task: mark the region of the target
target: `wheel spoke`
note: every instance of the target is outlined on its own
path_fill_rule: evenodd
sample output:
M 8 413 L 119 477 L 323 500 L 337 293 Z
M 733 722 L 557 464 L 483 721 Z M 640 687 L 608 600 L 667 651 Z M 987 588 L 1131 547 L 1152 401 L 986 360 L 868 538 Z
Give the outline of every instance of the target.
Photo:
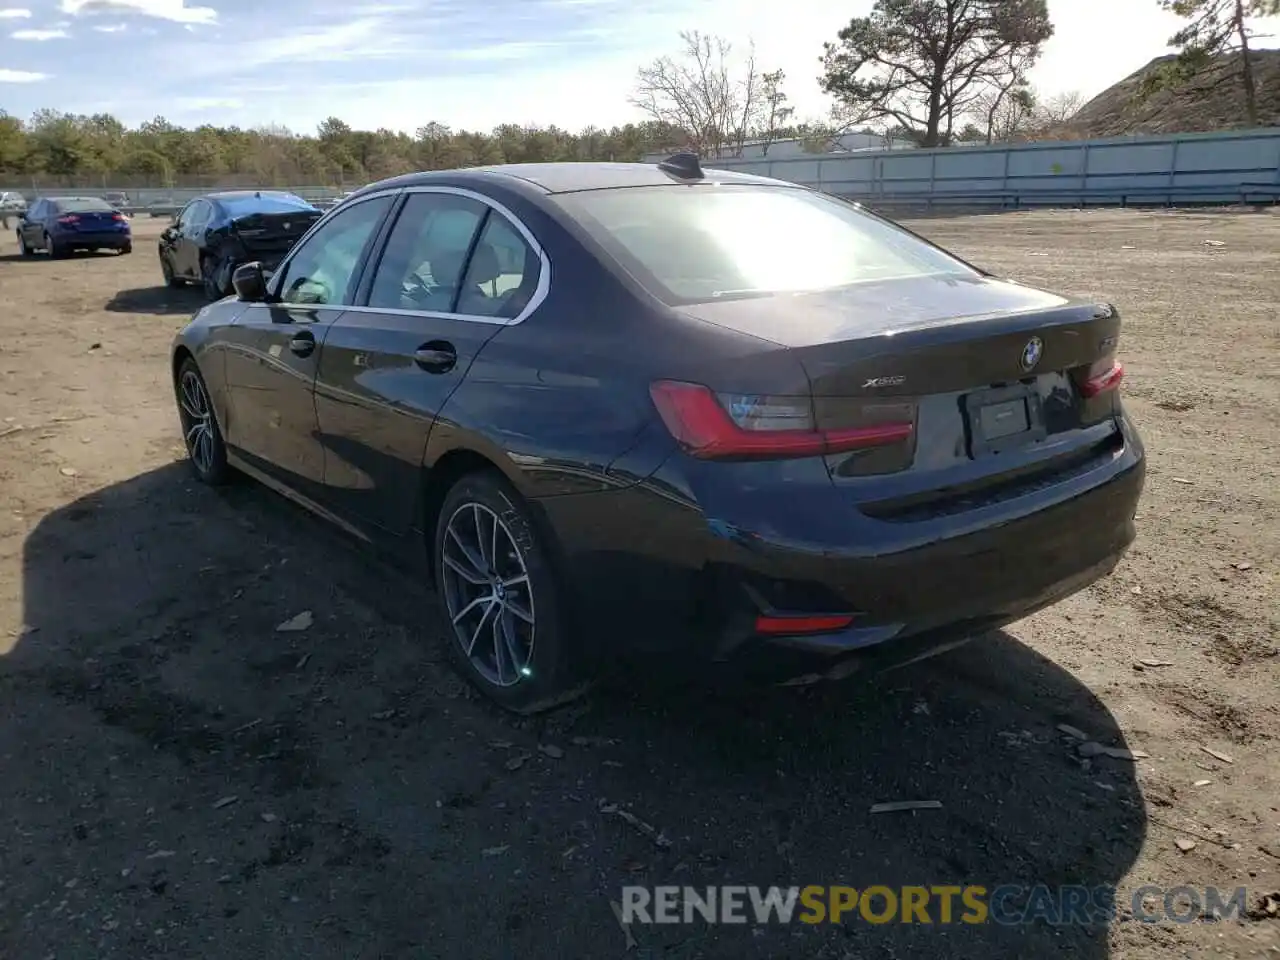
M 515 674 L 519 675 L 527 663 L 522 663 L 523 658 L 518 650 L 518 640 L 510 615 L 511 611 L 509 606 L 505 606 L 498 619 L 501 625 L 503 640 Z
M 503 684 L 505 676 L 504 670 L 503 641 L 503 633 L 502 624 L 504 619 L 501 602 L 499 603 L 491 626 L 492 642 L 492 649 L 495 670 L 497 674 L 499 685 Z M 511 671 L 513 678 L 518 668 L 512 661 Z
M 506 589 L 516 586 L 528 583 L 528 577 L 524 574 L 519 575 L 502 581 L 503 587 Z
M 475 598 L 468 603 L 452 618 L 452 622 L 456 624 L 461 620 L 477 606 L 482 603 L 491 603 L 497 599 L 491 594 L 486 594 Z
M 197 420 L 187 432 L 185 439 L 190 447 L 194 449 L 196 442 L 201 438 L 200 436 L 205 428 L 205 423 L 201 420 Z
M 471 573 L 478 578 L 471 581 L 477 583 L 487 583 L 488 579 L 486 567 L 482 558 L 477 558 L 471 549 L 461 538 L 451 525 L 448 529 L 449 535 L 461 551 L 466 561 L 471 567 Z
M 476 574 L 446 552 L 442 556 L 443 563 L 469 584 L 476 585 L 485 585 L 488 583 L 487 579 Z
M 522 620 L 531 625 L 534 623 L 534 616 L 531 610 L 526 610 L 519 605 L 513 598 L 508 597 L 505 602 L 506 609 Z
M 484 536 L 480 510 L 473 505 L 472 510 L 476 535 L 476 546 L 483 564 L 479 569 L 483 571 L 487 572 L 492 570 L 492 557 L 486 557 L 484 551 L 485 536 Z
M 469 643 L 465 652 L 469 658 L 480 635 L 483 631 L 489 618 L 490 613 L 494 610 L 496 603 L 491 602 L 484 610 Z

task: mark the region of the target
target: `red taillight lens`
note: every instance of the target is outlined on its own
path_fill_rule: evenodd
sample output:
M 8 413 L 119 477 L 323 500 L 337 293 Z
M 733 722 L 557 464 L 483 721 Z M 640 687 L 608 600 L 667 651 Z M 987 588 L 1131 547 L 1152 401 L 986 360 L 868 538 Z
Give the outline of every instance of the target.
M 1094 363 L 1088 370 L 1078 387 L 1083 397 L 1092 398 L 1118 387 L 1124 375 L 1124 366 L 1111 355 Z
M 689 454 L 703 459 L 768 459 L 819 456 L 902 442 L 912 436 L 913 422 L 897 422 L 834 430 L 815 430 L 810 402 L 805 398 L 785 398 L 737 395 L 726 398 L 733 416 L 710 389 L 703 385 L 673 381 L 658 381 L 650 386 L 651 397 L 667 429 Z
M 112 218 L 113 220 L 122 222 L 128 220 L 123 214 L 119 213 L 115 213 Z
M 79 216 L 73 214 L 71 215 L 65 215 L 57 218 L 57 223 L 68 224 L 73 224 L 78 223 L 80 219 Z
M 773 616 L 757 616 L 755 627 L 757 633 L 774 636 L 825 633 L 835 632 L 847 628 L 854 620 L 853 615 Z

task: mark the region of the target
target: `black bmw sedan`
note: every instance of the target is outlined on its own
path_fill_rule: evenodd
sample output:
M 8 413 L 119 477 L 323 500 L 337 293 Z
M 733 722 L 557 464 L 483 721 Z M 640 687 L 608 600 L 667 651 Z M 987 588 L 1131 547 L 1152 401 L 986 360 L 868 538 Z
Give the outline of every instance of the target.
M 367 186 L 322 218 L 267 279 L 254 263 L 235 271 L 236 297 L 205 307 L 175 339 L 171 371 L 190 460 L 199 479 L 217 485 L 235 469 L 257 478 L 360 537 L 418 561 L 438 592 L 452 651 L 465 675 L 511 710 L 535 711 L 572 693 L 603 657 L 653 647 L 726 659 L 750 649 L 801 649 L 835 677 L 857 663 L 910 661 L 1036 611 L 1107 575 L 1131 543 L 1144 474 L 1143 444 L 1120 404 L 1117 310 L 996 278 L 854 204 L 788 183 L 702 168 L 692 156 L 659 164 L 533 164 L 414 174 Z
M 294 194 L 278 191 L 225 191 L 193 199 L 183 208 L 160 237 L 158 250 L 162 274 L 168 286 L 177 287 L 190 283 L 201 284 L 209 300 L 220 299 L 230 291 L 231 274 L 239 264 L 252 261 L 263 263 L 265 269 L 271 269 L 322 215 L 320 210 Z

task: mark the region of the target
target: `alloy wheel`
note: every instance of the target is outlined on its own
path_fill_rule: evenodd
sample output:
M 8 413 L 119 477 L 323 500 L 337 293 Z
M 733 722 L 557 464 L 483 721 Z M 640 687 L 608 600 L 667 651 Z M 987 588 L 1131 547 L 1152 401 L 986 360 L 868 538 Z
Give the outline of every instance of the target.
M 193 370 L 186 370 L 180 379 L 179 402 L 184 438 L 189 455 L 198 471 L 204 476 L 214 469 L 215 439 L 212 409 L 205 387 L 198 374 Z
M 536 619 L 533 591 L 524 560 L 507 525 L 492 509 L 474 501 L 461 504 L 448 520 L 441 548 L 440 576 L 447 612 L 462 653 L 485 680 L 496 687 L 511 687 L 531 674 Z

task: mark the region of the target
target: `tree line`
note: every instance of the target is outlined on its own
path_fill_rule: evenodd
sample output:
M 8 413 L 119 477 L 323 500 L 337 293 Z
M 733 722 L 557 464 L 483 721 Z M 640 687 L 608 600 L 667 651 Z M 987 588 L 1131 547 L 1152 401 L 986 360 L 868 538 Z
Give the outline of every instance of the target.
M 414 132 L 354 129 L 338 117 L 325 120 L 311 136 L 280 127 L 246 129 L 208 125 L 186 130 L 158 117 L 131 130 L 108 113 L 86 116 L 43 109 L 25 121 L 0 111 L 0 176 L 71 184 L 146 185 L 182 183 L 333 184 L 363 183 L 409 171 L 502 163 L 577 160 L 634 161 L 661 150 L 692 149 L 707 158 L 741 157 L 749 146 L 764 156 L 778 140 L 799 139 L 806 151 L 823 152 L 838 147 L 840 134 L 859 129 L 924 147 L 1070 136 L 1068 122 L 1081 103 L 1077 94 L 1040 98 L 1028 78 L 1053 30 L 1045 0 L 877 0 L 867 16 L 853 18 L 821 52 L 819 84 L 835 103 L 829 117 L 800 122 L 787 97 L 783 71 L 762 69 L 752 48 L 737 52 L 725 39 L 696 32 L 681 33 L 681 48 L 640 68 L 630 101 L 647 119 L 607 129 L 590 127 L 575 133 L 556 127 L 504 125 L 487 132 L 454 129 L 431 121 Z M 1241 50 L 1241 86 L 1249 119 L 1257 122 L 1256 93 L 1248 55 L 1252 18 L 1280 13 L 1280 0 L 1154 0 L 1186 23 L 1170 41 L 1181 53 L 1143 92 L 1183 82 L 1218 54 Z

